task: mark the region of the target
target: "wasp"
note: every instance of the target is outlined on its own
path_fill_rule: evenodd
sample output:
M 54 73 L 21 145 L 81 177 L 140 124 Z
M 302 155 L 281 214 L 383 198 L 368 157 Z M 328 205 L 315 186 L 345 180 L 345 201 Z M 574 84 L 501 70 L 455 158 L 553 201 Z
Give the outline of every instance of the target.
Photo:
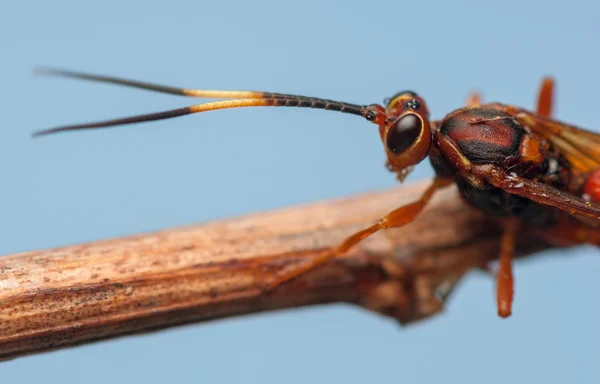
M 281 273 L 265 287 L 269 290 L 317 267 L 349 249 L 367 237 L 381 230 L 403 226 L 414 220 L 426 206 L 436 191 L 455 184 L 463 200 L 473 207 L 498 220 L 502 229 L 498 270 L 496 274 L 496 300 L 498 316 L 505 317 L 511 316 L 514 291 L 512 261 L 516 240 L 520 231 L 529 229 L 540 233 L 543 238 L 551 242 L 571 245 L 600 243 L 600 135 L 553 118 L 554 80 L 550 77 L 543 78 L 537 100 L 537 109 L 533 111 L 502 103 L 483 103 L 479 93 L 472 92 L 464 106 L 452 111 L 440 120 L 432 120 L 425 100 L 414 91 L 402 91 L 380 104 L 359 105 L 314 97 L 277 93 L 253 91 L 187 89 L 141 82 L 133 80 L 55 69 L 43 69 L 48 74 L 107 83 L 190 97 L 224 99 L 167 111 L 98 122 L 58 127 L 35 132 L 34 136 L 70 131 L 101 128 L 166 119 L 192 114 L 231 108 L 252 107 L 301 107 L 334 111 L 359 116 L 376 125 L 387 157 L 387 167 L 401 183 L 414 167 L 428 157 L 435 172 L 432 183 L 417 200 L 387 213 L 371 226 L 349 236 L 337 246 L 332 247 L 310 262 Z

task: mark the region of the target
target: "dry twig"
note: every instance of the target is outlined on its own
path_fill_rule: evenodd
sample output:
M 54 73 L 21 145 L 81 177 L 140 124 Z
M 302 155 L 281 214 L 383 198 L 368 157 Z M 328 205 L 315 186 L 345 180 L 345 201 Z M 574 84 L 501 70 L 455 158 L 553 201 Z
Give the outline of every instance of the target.
M 404 324 L 434 315 L 443 308 L 436 294 L 444 296 L 469 268 L 483 265 L 497 256 L 499 233 L 496 224 L 463 205 L 454 189 L 441 192 L 417 220 L 404 228 L 378 233 L 335 261 L 268 294 L 263 294 L 262 287 L 278 271 L 314 257 L 327 246 L 335 244 L 354 231 L 371 223 L 389 210 L 416 198 L 425 186 L 419 183 L 391 190 L 335 201 L 330 201 L 283 210 L 155 233 L 54 249 L 10 255 L 0 258 L 0 358 L 4 359 L 122 335 L 149 331 L 185 323 L 275 309 L 334 302 L 353 303 L 394 317 Z M 521 254 L 532 252 L 531 246 L 520 246 Z

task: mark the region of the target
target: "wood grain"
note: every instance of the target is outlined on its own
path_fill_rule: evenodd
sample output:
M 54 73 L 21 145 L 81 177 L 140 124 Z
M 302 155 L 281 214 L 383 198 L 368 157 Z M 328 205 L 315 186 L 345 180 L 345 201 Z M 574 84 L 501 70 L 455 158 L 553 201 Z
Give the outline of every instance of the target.
M 453 188 L 441 191 L 421 216 L 414 222 L 402 228 L 378 233 L 336 260 L 271 292 L 263 292 L 264 285 L 279 271 L 310 259 L 356 230 L 361 229 L 392 209 L 417 198 L 426 185 L 417 183 L 399 188 L 332 201 L 323 202 L 154 233 L 52 249 L 9 255 L 0 258 L 0 358 L 5 359 L 123 335 L 150 331 L 181 324 L 276 309 L 337 302 L 352 303 L 393 317 L 405 324 L 435 315 L 443 309 L 443 298 L 469 269 L 484 265 L 498 254 L 499 234 L 498 225 L 464 205 Z M 530 242 L 518 249 L 522 255 L 546 246 Z

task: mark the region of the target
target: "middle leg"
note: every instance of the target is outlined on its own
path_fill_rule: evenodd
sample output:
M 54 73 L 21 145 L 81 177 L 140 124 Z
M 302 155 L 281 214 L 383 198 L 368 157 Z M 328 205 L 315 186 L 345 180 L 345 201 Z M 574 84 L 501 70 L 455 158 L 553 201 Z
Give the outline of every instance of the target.
M 503 233 L 501 243 L 501 252 L 499 260 L 499 268 L 497 274 L 497 308 L 499 316 L 505 318 L 510 316 L 512 311 L 512 305 L 514 294 L 514 280 L 512 270 L 512 262 L 519 223 L 517 219 L 511 219 L 503 224 Z

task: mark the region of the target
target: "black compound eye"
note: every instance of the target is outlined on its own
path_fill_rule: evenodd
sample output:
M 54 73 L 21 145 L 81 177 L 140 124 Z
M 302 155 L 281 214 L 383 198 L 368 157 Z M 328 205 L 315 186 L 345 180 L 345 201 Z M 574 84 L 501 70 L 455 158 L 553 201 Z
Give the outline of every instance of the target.
M 386 145 L 389 151 L 395 154 L 400 154 L 410 147 L 419 137 L 423 128 L 421 119 L 416 114 L 408 114 L 401 117 L 395 122 L 392 125 L 388 131 L 386 137 Z

